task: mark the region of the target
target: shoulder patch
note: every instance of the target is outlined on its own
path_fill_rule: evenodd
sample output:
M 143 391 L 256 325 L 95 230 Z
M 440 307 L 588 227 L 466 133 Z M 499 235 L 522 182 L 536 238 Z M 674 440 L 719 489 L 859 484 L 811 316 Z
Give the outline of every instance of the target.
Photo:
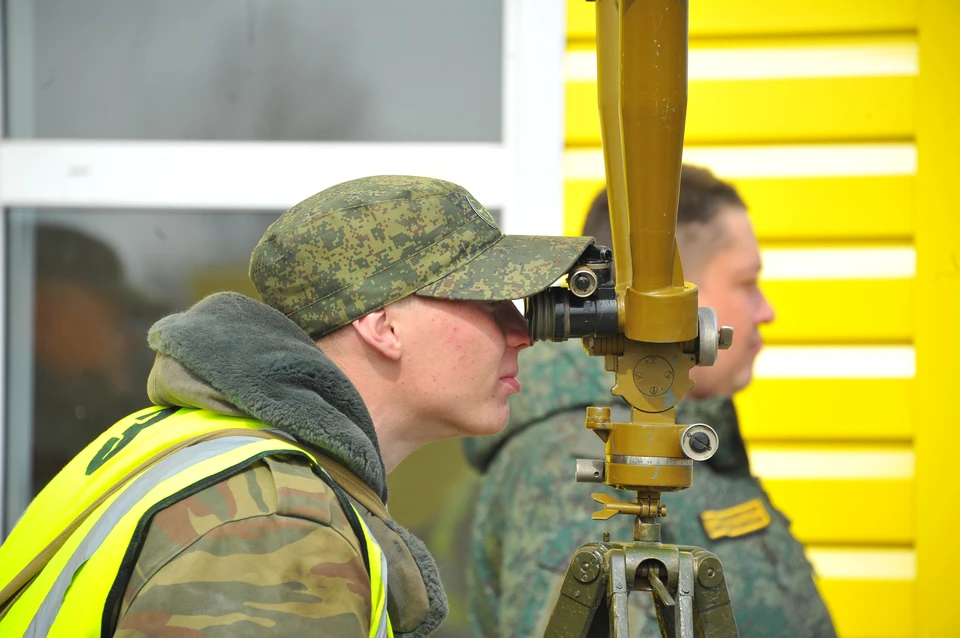
M 766 528 L 771 522 L 770 515 L 761 499 L 755 498 L 732 507 L 720 510 L 705 510 L 700 515 L 700 519 L 707 537 L 711 540 L 715 540 L 726 537 L 731 538 L 739 537 Z

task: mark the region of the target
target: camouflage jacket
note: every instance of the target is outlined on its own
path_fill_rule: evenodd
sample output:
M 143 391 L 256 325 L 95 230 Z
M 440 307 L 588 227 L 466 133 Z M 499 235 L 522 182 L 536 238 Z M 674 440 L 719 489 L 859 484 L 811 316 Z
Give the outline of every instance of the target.
M 304 461 L 289 457 L 270 457 L 157 513 L 150 525 L 118 611 L 116 636 L 369 636 L 370 616 L 370 581 L 360 553 L 360 546 L 335 495 Z M 280 313 L 260 303 L 237 294 L 221 293 L 205 299 L 187 312 L 165 318 L 151 329 L 148 342 L 159 353 L 147 386 L 151 400 L 160 405 L 202 408 L 224 414 L 251 416 L 291 435 L 320 456 L 323 467 L 353 500 L 388 560 L 388 610 L 396 636 L 420 637 L 432 633 L 447 611 L 436 566 L 423 544 L 391 519 L 385 506 L 387 494 L 385 471 L 370 416 L 354 386 L 299 328 Z
M 496 440 L 470 439 L 465 445 L 469 458 L 485 475 L 480 490 L 470 552 L 469 589 L 469 615 L 474 634 L 485 636 L 542 636 L 570 558 L 581 544 L 599 540 L 603 531 L 610 531 L 612 540 L 632 541 L 632 519 L 620 515 L 606 521 L 593 521 L 590 514 L 598 508 L 589 495 L 598 491 L 617 492 L 603 485 L 575 483 L 574 470 L 576 458 L 602 458 L 604 444 L 583 426 L 585 405 L 614 405 L 613 419 L 629 420 L 628 407 L 610 394 L 611 376 L 602 370 L 603 359 L 584 356 L 579 342 L 560 345 L 542 345 L 524 352 L 521 357 L 521 393 L 513 397 L 511 423 Z M 662 542 L 703 547 L 717 554 L 723 563 L 741 636 L 828 637 L 836 635 L 830 617 L 812 579 L 812 568 L 789 529 L 789 521 L 771 503 L 758 480 L 752 476 L 732 401 L 719 398 L 681 404 L 678 408 L 678 422 L 705 422 L 716 428 L 722 445 L 712 460 L 695 465 L 694 486 L 681 493 L 662 495 L 669 511 L 662 525 Z M 705 510 L 722 510 L 755 501 L 769 514 L 770 522 L 760 530 L 747 533 L 731 528 L 732 537 L 709 540 L 700 517 Z M 660 636 L 650 597 L 645 594 L 630 595 L 631 636 Z

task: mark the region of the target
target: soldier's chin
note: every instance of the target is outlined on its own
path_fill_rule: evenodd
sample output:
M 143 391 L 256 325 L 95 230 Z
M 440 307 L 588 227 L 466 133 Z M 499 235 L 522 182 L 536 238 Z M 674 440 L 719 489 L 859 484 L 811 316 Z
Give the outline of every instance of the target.
M 491 420 L 483 426 L 481 431 L 476 433 L 475 435 L 482 436 L 490 436 L 498 434 L 504 429 L 509 421 L 509 415 L 510 413 L 509 406 L 506 406 L 503 416 Z
M 753 380 L 753 371 L 755 358 L 750 361 L 749 367 L 748 365 L 743 371 L 735 377 L 735 384 L 734 393 L 739 392 L 747 388 Z

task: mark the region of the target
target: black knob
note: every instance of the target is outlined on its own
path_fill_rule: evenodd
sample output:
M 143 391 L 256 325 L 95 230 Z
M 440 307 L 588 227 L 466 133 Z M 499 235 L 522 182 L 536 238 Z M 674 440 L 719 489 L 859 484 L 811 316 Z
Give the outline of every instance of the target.
M 594 288 L 594 279 L 587 273 L 582 272 L 574 275 L 572 290 L 576 293 L 583 295 L 591 292 Z
M 701 453 L 707 451 L 711 448 L 709 436 L 703 432 L 696 432 L 690 436 L 690 445 L 691 449 L 698 453 Z

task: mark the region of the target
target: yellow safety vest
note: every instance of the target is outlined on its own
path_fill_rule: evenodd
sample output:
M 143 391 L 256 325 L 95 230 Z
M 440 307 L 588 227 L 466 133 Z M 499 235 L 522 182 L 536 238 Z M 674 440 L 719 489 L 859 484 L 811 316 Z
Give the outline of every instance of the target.
M 357 536 L 365 539 L 361 546 L 371 579 L 371 638 L 392 638 L 393 634 L 387 611 L 387 562 L 378 543 L 344 493 L 322 469 L 312 453 L 290 441 L 278 438 L 263 424 L 250 419 L 223 416 L 203 410 L 153 407 L 126 417 L 106 431 L 76 457 L 37 495 L 0 550 L 0 636 L 102 636 L 111 630 L 136 557 L 152 516 L 162 509 L 247 468 L 256 461 L 270 455 L 298 455 L 309 459 L 319 477 L 334 490 Z

